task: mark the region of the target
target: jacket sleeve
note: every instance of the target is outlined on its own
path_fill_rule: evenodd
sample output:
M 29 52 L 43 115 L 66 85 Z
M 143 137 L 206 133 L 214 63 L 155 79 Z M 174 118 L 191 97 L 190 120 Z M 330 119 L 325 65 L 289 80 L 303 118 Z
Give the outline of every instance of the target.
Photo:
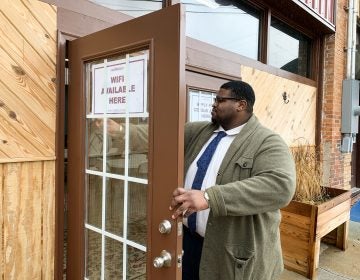
M 210 198 L 210 208 L 214 216 L 238 216 L 253 215 L 265 212 L 274 211 L 286 206 L 292 199 L 295 189 L 295 182 L 296 175 L 294 162 L 288 147 L 281 137 L 275 134 L 269 134 L 262 142 L 258 150 L 254 156 L 252 169 L 249 178 L 240 181 L 236 181 L 221 185 L 216 185 L 208 189 L 208 193 Z

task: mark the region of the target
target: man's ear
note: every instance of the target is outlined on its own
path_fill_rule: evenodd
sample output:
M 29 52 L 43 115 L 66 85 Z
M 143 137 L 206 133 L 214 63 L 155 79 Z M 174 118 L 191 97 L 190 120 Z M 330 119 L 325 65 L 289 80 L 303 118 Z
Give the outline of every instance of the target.
M 247 109 L 247 101 L 245 100 L 240 100 L 238 103 L 237 111 L 243 111 Z

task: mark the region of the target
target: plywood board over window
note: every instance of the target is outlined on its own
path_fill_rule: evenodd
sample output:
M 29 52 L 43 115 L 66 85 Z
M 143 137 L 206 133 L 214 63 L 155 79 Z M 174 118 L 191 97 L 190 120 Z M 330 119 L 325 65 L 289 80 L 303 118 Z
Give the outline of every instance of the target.
M 0 279 L 54 279 L 54 262 L 55 158 L 56 85 L 56 38 L 57 34 L 56 17 L 56 8 L 48 4 L 35 0 L 0 0 L 0 177 L 0 222 L 3 226 L 0 231 L 1 242 L 0 247 Z
M 281 135 L 289 146 L 295 146 L 299 144 L 305 144 L 315 145 L 316 111 L 316 98 L 317 88 L 313 86 L 290 80 L 249 67 L 241 66 L 242 80 L 248 82 L 254 89 L 256 96 L 256 100 L 254 108 L 254 112 L 258 117 L 262 124 L 275 131 Z M 286 99 L 282 96 L 286 92 Z

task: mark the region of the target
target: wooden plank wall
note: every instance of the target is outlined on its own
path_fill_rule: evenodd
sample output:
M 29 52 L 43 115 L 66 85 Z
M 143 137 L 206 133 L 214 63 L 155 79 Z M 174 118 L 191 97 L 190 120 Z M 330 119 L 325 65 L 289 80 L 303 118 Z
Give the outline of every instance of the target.
M 2 225 L 0 232 L 1 241 L 0 248 L 0 279 L 54 279 L 54 274 L 55 164 L 56 79 L 56 38 L 57 34 L 56 17 L 56 8 L 48 4 L 35 0 L 0 0 L 0 177 L 0 217 Z
M 315 145 L 316 111 L 316 98 L 317 88 L 277 76 L 252 68 L 245 66 L 241 66 L 241 72 L 242 80 L 249 83 L 254 89 L 256 96 L 256 100 L 254 108 L 254 112 L 258 117 L 262 124 L 275 131 L 281 135 L 289 146 L 295 146 L 298 144 L 306 144 Z M 286 91 L 289 102 L 285 105 L 282 94 Z

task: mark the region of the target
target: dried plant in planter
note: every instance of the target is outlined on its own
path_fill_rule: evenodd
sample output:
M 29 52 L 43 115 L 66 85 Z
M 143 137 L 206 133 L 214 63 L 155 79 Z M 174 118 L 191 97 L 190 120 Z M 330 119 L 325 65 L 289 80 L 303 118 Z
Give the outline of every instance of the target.
M 316 204 L 325 200 L 326 194 L 325 196 L 324 190 L 321 186 L 321 166 L 319 160 L 319 156 L 317 151 L 315 147 L 307 144 L 303 145 L 299 145 L 291 149 L 293 157 L 295 162 L 296 168 L 296 190 L 293 199 L 297 201 L 302 202 L 313 204 Z
M 297 174 L 296 191 L 294 198 L 287 206 L 281 209 L 282 218 L 280 226 L 281 234 L 281 242 L 284 259 L 284 263 L 286 268 L 297 272 L 311 279 L 316 279 L 319 260 L 320 249 L 320 243 L 323 237 L 332 232 L 331 237 L 326 241 L 330 241 L 338 247 L 344 250 L 346 248 L 347 226 L 350 209 L 351 191 L 322 186 L 320 182 L 322 178 L 320 161 L 318 151 L 314 146 L 300 144 L 291 149 L 295 161 Z

